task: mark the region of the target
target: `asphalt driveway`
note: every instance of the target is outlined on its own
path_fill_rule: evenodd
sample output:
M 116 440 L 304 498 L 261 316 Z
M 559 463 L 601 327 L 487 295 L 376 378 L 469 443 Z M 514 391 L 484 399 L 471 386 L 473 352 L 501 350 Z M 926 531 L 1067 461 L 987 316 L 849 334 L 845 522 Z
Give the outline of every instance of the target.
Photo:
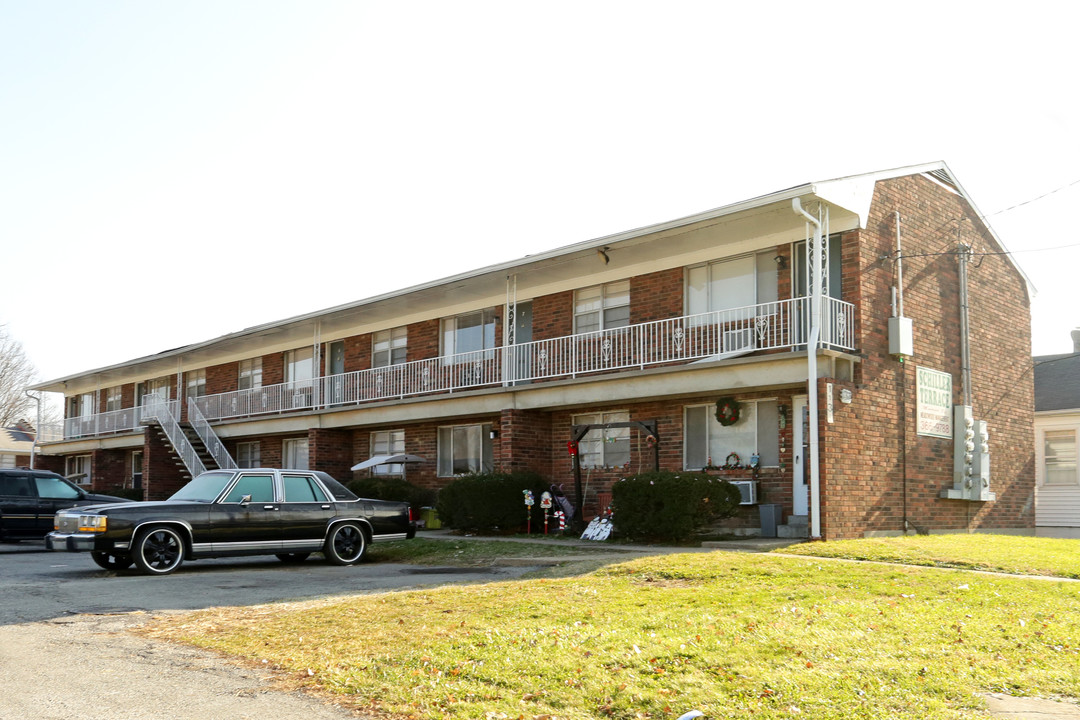
M 317 720 L 360 717 L 311 696 L 275 688 L 273 672 L 220 658 L 216 654 L 141 637 L 127 631 L 157 615 L 225 605 L 248 605 L 454 583 L 507 581 L 527 571 L 527 567 L 435 569 L 406 565 L 373 563 L 352 567 L 331 566 L 316 556 L 301 565 L 287 566 L 273 558 L 229 559 L 190 562 L 172 576 L 152 577 L 103 571 L 84 554 L 50 553 L 39 543 L 0 544 L 0 682 L 6 691 L 0 697 L 0 720 L 177 720 L 295 718 Z

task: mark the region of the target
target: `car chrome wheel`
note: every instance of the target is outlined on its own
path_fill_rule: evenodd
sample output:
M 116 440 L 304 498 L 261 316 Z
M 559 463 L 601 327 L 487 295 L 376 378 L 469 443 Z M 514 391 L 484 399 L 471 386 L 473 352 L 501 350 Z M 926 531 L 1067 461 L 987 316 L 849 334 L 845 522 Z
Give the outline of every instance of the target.
M 360 561 L 366 550 L 366 537 L 364 531 L 357 525 L 353 523 L 343 523 L 332 528 L 324 550 L 327 560 L 334 564 L 347 565 Z
M 136 565 L 142 572 L 151 574 L 162 575 L 170 573 L 177 569 L 183 562 L 184 544 L 183 539 L 176 530 L 166 527 L 157 527 L 141 533 L 135 543 L 134 552 L 134 560 Z

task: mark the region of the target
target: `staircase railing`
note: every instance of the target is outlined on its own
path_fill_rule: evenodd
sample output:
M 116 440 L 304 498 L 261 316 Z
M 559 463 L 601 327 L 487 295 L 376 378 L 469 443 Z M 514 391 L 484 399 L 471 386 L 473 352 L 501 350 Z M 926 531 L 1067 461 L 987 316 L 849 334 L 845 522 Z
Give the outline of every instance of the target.
M 197 405 L 194 398 L 188 398 L 188 419 L 200 439 L 220 469 L 236 469 L 238 466 L 214 431 Z
M 196 477 L 206 471 L 205 466 L 194 447 L 181 428 L 177 419 L 170 408 L 170 404 L 153 393 L 144 398 L 143 405 L 143 422 L 150 419 L 156 419 L 164 431 L 171 444 L 192 477 Z

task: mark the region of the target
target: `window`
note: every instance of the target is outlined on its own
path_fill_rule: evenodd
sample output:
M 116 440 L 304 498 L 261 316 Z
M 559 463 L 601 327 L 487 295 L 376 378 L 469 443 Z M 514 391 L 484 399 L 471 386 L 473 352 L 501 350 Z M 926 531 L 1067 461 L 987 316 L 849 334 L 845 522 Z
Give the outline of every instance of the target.
M 1063 430 L 1047 430 L 1043 431 L 1044 447 L 1044 485 L 1076 485 L 1078 481 L 1077 431 L 1073 428 Z
M 94 393 L 84 393 L 79 395 L 73 396 L 68 399 L 68 416 L 72 418 L 80 417 L 85 418 L 91 417 L 95 414 L 94 409 Z
M 79 495 L 78 491 L 60 479 L 54 476 L 35 476 L 34 479 L 36 486 L 38 496 L 43 499 L 58 499 L 67 500 L 78 499 Z
M 122 387 L 114 387 L 108 389 L 106 395 L 106 412 L 120 410 L 122 406 Z
M 239 367 L 238 389 L 243 390 L 259 388 L 262 386 L 262 358 L 254 358 L 248 360 L 240 361 Z
M 581 468 L 622 468 L 628 466 L 630 461 L 630 428 L 591 429 L 580 442 L 578 450 Z M 573 416 L 573 425 L 618 423 L 629 422 L 629 412 L 622 411 Z
M 238 468 L 257 468 L 261 466 L 260 451 L 260 444 L 257 440 L 253 442 L 239 442 L 236 447 L 237 455 L 236 460 Z
M 186 376 L 186 397 L 200 397 L 206 395 L 206 373 L 205 369 L 187 371 Z
M 283 480 L 285 496 L 284 502 L 328 502 L 328 498 L 311 477 L 303 475 L 283 475 Z
M 142 489 L 143 465 L 143 451 L 132 451 L 131 456 L 131 487 L 135 489 Z
M 372 342 L 373 346 L 373 359 L 372 366 L 377 368 L 406 363 L 407 352 L 407 327 L 399 327 L 391 329 L 379 331 L 373 334 Z
M 65 476 L 69 479 L 79 484 L 90 484 L 92 480 L 91 475 L 91 455 L 68 456 L 65 461 Z
M 240 477 L 223 501 L 225 503 L 240 503 L 245 496 L 250 496 L 250 503 L 275 503 L 273 484 L 273 477 L 269 475 L 245 475 Z
M 308 442 L 306 438 L 301 438 L 297 439 L 291 439 L 283 441 L 283 452 L 286 468 L 300 470 L 304 470 L 308 469 Z
M 141 406 L 144 404 L 144 398 L 148 395 L 154 394 L 162 400 L 168 400 L 170 396 L 170 378 L 167 376 L 139 383 L 136 390 L 136 405 Z
M 579 334 L 628 326 L 630 321 L 630 285 L 628 280 L 577 290 L 575 294 L 574 317 L 574 333 Z
M 470 473 L 490 472 L 493 467 L 493 454 L 490 438 L 491 424 L 444 427 L 438 428 L 438 476 L 445 477 Z
M 445 356 L 493 349 L 495 345 L 495 315 L 493 310 L 487 309 L 442 320 L 441 354 Z
M 686 283 L 686 313 L 691 315 L 756 305 L 762 303 L 775 302 L 778 298 L 777 269 L 774 250 L 762 253 L 714 262 L 688 268 Z
M 311 346 L 286 352 L 285 357 L 285 383 L 299 383 L 312 380 L 314 376 L 314 350 Z
M 370 456 L 383 455 L 391 455 L 405 452 L 405 435 L 404 430 L 371 432 Z M 371 468 L 373 475 L 403 475 L 403 464 L 385 464 L 375 466 Z
M 753 454 L 759 454 L 759 464 L 763 467 L 774 467 L 779 465 L 779 418 L 777 401 L 741 402 L 740 419 L 734 425 L 722 426 L 715 417 L 715 404 L 685 407 L 684 439 L 684 468 L 689 469 L 701 469 L 710 464 L 715 467 L 725 464 L 728 456 L 733 452 L 737 454 L 741 464 L 748 465 Z

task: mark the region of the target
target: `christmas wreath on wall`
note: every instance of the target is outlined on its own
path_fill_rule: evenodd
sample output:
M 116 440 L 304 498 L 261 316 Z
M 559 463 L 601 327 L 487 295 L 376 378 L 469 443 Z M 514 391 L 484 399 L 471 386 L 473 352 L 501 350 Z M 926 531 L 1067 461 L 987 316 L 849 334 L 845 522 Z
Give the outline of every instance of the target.
M 740 414 L 740 403 L 733 397 L 722 397 L 716 403 L 716 418 L 721 425 L 728 426 L 735 424 L 739 420 Z

